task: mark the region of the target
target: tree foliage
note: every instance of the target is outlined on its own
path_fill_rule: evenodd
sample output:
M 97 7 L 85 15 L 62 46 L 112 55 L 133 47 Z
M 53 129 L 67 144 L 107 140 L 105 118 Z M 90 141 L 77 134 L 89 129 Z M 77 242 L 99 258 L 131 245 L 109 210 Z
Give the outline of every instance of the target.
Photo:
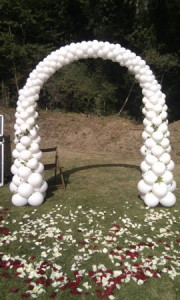
M 180 118 L 180 103 L 178 99 L 179 89 L 178 79 L 180 71 L 178 54 L 180 41 L 179 32 L 179 19 L 180 5 L 178 0 L 121 0 L 37 0 L 0 0 L 0 82 L 0 100 L 2 104 L 15 106 L 18 89 L 22 87 L 29 73 L 36 65 L 40 61 L 53 50 L 72 42 L 95 39 L 114 43 L 118 43 L 140 55 L 151 67 L 167 96 L 171 122 Z M 100 114 L 107 114 L 118 113 L 128 95 L 129 99 L 124 109 L 132 116 L 141 120 L 141 91 L 134 79 L 123 67 L 109 61 L 86 59 L 88 60 L 73 63 L 56 73 L 45 85 L 41 93 L 40 102 L 41 107 L 52 109 L 61 109 L 67 111 L 73 111 Z

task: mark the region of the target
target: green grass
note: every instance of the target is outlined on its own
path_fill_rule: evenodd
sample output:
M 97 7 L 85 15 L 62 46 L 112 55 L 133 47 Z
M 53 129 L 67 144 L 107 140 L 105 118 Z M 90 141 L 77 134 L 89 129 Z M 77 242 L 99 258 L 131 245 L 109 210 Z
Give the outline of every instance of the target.
M 92 154 L 87 156 L 77 153 L 72 158 L 64 159 L 65 167 L 64 171 L 67 189 L 49 189 L 44 204 L 38 207 L 14 207 L 11 203 L 11 194 L 6 185 L 0 189 L 0 205 L 5 208 L 9 208 L 3 216 L 2 225 L 10 230 L 10 238 L 14 236 L 18 239 L 1 244 L 0 252 L 13 257 L 17 256 L 25 259 L 29 266 L 30 262 L 34 268 L 38 262 L 45 260 L 62 267 L 61 272 L 73 281 L 74 277 L 74 270 L 71 270 L 74 263 L 76 270 L 84 270 L 83 278 L 78 287 L 89 294 L 81 294 L 75 295 L 70 292 L 70 287 L 63 290 L 51 285 L 44 287 L 45 293 L 38 295 L 38 299 L 48 299 L 53 291 L 58 290 L 56 299 L 97 299 L 97 289 L 105 290 L 105 287 L 100 287 L 86 274 L 96 266 L 103 265 L 106 270 L 121 270 L 127 265 L 129 269 L 135 263 L 144 263 L 147 259 L 154 264 L 155 271 L 169 270 L 166 267 L 171 266 L 180 272 L 177 262 L 179 244 L 176 240 L 179 232 L 179 215 L 180 205 L 179 201 L 180 195 L 179 188 L 176 192 L 177 200 L 176 206 L 169 208 L 157 207 L 153 209 L 147 209 L 138 197 L 137 183 L 141 176 L 139 169 L 139 162 L 126 161 L 114 156 L 99 155 Z M 145 300 L 166 299 L 171 300 L 180 299 L 179 285 L 180 281 L 177 275 L 173 280 L 168 272 L 161 272 L 161 278 L 148 278 L 144 284 L 139 285 L 131 278 L 129 282 L 120 284 L 120 289 L 116 288 L 113 292 L 115 299 L 140 299 Z M 22 278 L 14 276 L 16 269 L 6 269 L 0 267 L 0 299 L 21 299 L 22 294 L 26 292 L 30 284 L 23 281 L 28 277 L 28 273 Z M 142 241 L 149 243 L 149 239 L 156 244 L 154 248 L 147 246 L 141 248 L 137 247 L 134 251 L 138 252 L 138 256 L 134 258 L 127 256 L 119 260 L 117 256 L 111 255 L 112 251 L 116 252 L 116 246 L 121 247 L 123 252 L 134 250 L 129 246 L 136 245 Z M 180 169 L 178 165 L 175 171 L 177 184 L 180 185 Z M 50 183 L 54 182 L 52 172 L 46 172 L 46 177 Z M 53 272 L 50 267 L 46 272 L 47 277 L 51 277 Z M 9 288 L 19 288 L 18 293 L 10 293 Z M 92 287 L 88 290 L 82 285 L 86 281 Z M 164 255 L 175 258 L 168 260 L 162 263 Z M 122 234 L 111 230 L 118 229 L 112 225 L 119 226 Z M 40 256 L 44 250 L 47 254 L 49 248 L 47 257 Z M 60 256 L 54 257 L 56 247 Z M 0 234 L 0 240 L 8 237 Z M 77 261 L 77 256 L 82 256 L 82 260 Z M 1 277 L 6 273 L 10 278 Z M 165 228 L 167 232 L 160 232 Z M 108 238 L 113 240 L 108 243 Z M 168 249 L 165 245 L 172 246 Z M 33 260 L 28 259 L 33 255 Z M 83 244 L 85 240 L 89 244 Z M 33 277 L 32 282 L 37 281 Z M 120 266 L 119 262 L 125 264 Z

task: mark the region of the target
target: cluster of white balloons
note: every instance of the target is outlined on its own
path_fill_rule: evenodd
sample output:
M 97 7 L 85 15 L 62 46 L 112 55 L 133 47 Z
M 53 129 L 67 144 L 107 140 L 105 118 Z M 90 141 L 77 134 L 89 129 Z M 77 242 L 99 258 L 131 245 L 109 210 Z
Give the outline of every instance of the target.
M 138 187 L 141 197 L 148 206 L 156 206 L 159 202 L 166 206 L 173 206 L 176 200 L 173 192 L 176 186 L 173 176 L 171 172 L 174 168 L 174 164 L 170 156 L 171 147 L 168 138 L 169 136 L 167 116 L 167 107 L 165 103 L 165 95 L 161 92 L 161 88 L 152 72 L 146 62 L 134 53 L 117 44 L 111 44 L 108 42 L 100 42 L 96 41 L 91 41 L 71 44 L 54 51 L 43 60 L 36 67 L 30 74 L 24 87 L 19 92 L 19 97 L 17 103 L 16 118 L 16 122 L 14 126 L 15 132 L 15 148 L 12 153 L 15 160 L 10 170 L 14 175 L 9 189 L 14 193 L 12 200 L 13 204 L 17 206 L 22 206 L 27 204 L 34 205 L 39 205 L 43 202 L 47 188 L 47 184 L 43 179 L 43 165 L 40 161 L 42 154 L 39 147 L 40 139 L 38 135 L 38 126 L 35 122 L 39 115 L 36 111 L 37 101 L 39 98 L 40 89 L 50 76 L 63 66 L 80 59 L 95 58 L 109 59 L 120 64 L 122 66 L 126 66 L 135 76 L 142 88 L 144 106 L 143 111 L 145 118 L 143 122 L 145 126 L 145 130 L 142 135 L 144 140 L 144 144 L 141 149 L 141 153 L 145 156 L 144 160 L 141 165 L 143 179 L 139 182 Z

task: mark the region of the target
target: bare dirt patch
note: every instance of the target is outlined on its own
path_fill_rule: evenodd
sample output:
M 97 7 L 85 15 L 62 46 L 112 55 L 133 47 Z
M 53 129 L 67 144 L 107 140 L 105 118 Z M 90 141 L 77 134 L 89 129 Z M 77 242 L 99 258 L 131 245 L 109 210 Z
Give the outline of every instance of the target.
M 117 155 L 125 159 L 140 160 L 142 157 L 139 150 L 142 145 L 142 140 L 141 136 L 143 129 L 143 125 L 135 123 L 133 121 L 118 117 L 100 117 L 82 114 L 54 112 L 46 111 L 41 111 L 38 123 L 40 127 L 39 133 L 42 138 L 41 147 L 48 147 L 57 145 L 59 150 L 63 153 L 67 153 L 69 155 L 73 155 L 73 152 L 79 152 L 81 156 L 93 153 L 99 153 L 113 155 Z M 173 150 L 172 155 L 176 163 L 180 163 L 180 120 L 169 125 L 171 135 L 170 139 Z M 14 130 L 13 128 L 15 120 L 14 114 L 16 110 L 0 108 L 0 114 L 3 114 L 5 118 L 5 135 L 10 135 L 12 142 L 14 138 Z

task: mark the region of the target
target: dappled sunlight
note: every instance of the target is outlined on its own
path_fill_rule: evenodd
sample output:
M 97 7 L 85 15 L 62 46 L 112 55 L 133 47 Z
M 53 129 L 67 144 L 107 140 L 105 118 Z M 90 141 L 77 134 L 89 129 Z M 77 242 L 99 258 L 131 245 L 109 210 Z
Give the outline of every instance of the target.
M 15 294 L 25 298 L 31 297 L 35 298 L 46 293 L 51 298 L 68 293 L 82 295 L 90 295 L 102 298 L 115 299 L 116 295 L 123 285 L 133 281 L 138 285 L 142 285 L 153 278 L 160 280 L 166 273 L 173 281 L 180 274 L 179 245 L 180 241 L 178 228 L 179 216 L 177 209 L 168 210 L 163 208 L 155 209 L 142 206 L 140 210 L 141 214 L 132 215 L 130 202 L 126 201 L 122 204 L 126 209 L 126 215 L 113 209 L 88 208 L 79 204 L 77 208 L 70 208 L 61 204 L 54 205 L 50 212 L 40 215 L 37 209 L 32 210 L 18 220 L 11 210 L 1 207 L 0 214 L 1 221 L 0 234 L 1 255 L 0 272 L 2 277 L 13 282 L 5 292 Z M 24 281 L 23 289 L 19 287 L 18 281 Z

